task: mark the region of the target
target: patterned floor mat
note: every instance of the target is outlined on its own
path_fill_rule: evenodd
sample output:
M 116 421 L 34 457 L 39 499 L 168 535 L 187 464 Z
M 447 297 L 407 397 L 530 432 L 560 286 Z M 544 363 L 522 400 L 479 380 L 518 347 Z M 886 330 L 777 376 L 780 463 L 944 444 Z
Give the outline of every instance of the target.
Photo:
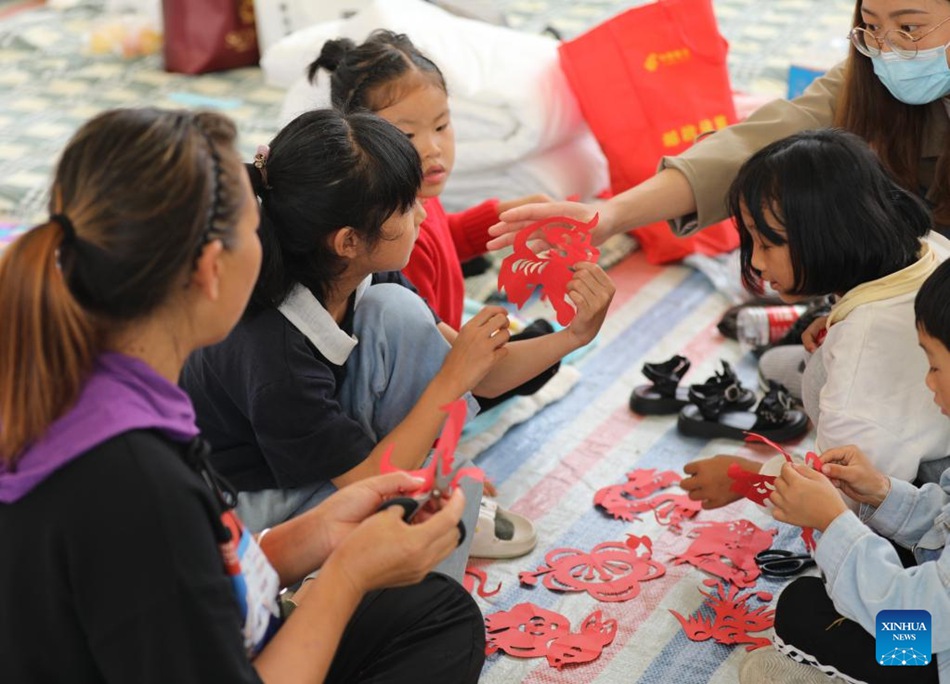
M 595 348 L 575 363 L 580 375 L 570 392 L 483 449 L 476 460 L 498 487 L 501 504 L 536 521 L 540 539 L 538 549 L 527 558 L 481 565 L 492 585 L 501 580 L 502 591 L 489 599 L 477 598 L 486 615 L 528 600 L 566 615 L 575 626 L 596 607 L 620 624 L 616 639 L 596 662 L 556 672 L 542 660 L 519 660 L 502 655 L 491 656 L 481 678 L 485 683 L 554 682 L 723 684 L 735 682 L 742 649 L 689 641 L 668 608 L 687 616 L 698 612 L 705 574 L 685 566 L 669 566 L 665 578 L 646 584 L 639 598 L 625 603 L 596 605 L 588 596 L 518 586 L 518 571 L 537 568 L 548 549 L 567 546 L 588 549 L 599 541 L 621 539 L 628 533 L 653 537 L 655 557 L 665 563 L 687 540 L 647 518 L 630 524 L 607 518 L 593 508 L 592 496 L 598 487 L 623 481 L 625 472 L 635 467 L 680 470 L 688 460 L 721 452 L 736 453 L 738 445 L 721 441 L 706 442 L 680 437 L 672 417 L 638 418 L 626 406 L 631 387 L 643 381 L 641 364 L 685 353 L 694 363 L 687 381 L 706 377 L 722 358 L 733 362 L 746 384 L 754 386 L 755 369 L 750 358 L 740 356 L 737 346 L 716 334 L 715 324 L 729 303 L 702 274 L 686 266 L 659 267 L 648 264 L 640 253 L 623 259 L 630 245 L 622 240 L 605 250 L 618 292 Z M 103 2 L 86 2 L 64 13 L 38 7 L 4 15 L 4 10 L 24 3 L 0 2 L 0 246 L 27 223 L 45 215 L 45 185 L 60 148 L 80 123 L 105 107 L 146 105 L 217 107 L 238 121 L 243 155 L 250 159 L 257 144 L 273 136 L 283 92 L 266 86 L 257 68 L 193 77 L 166 74 L 157 56 L 133 60 L 83 54 L 84 37 L 100 16 Z M 789 63 L 826 65 L 841 53 L 853 4 L 852 0 L 713 0 L 722 31 L 731 43 L 729 66 L 735 89 L 777 96 L 784 94 Z M 567 39 L 632 4 L 621 0 L 495 0 L 510 27 L 539 32 L 550 26 Z M 756 506 L 740 503 L 718 511 L 701 513 L 698 520 L 717 521 L 746 517 L 761 525 L 776 525 Z M 780 525 L 776 545 L 796 549 L 796 529 Z M 755 588 L 777 593 L 782 583 L 760 579 Z M 469 289 L 487 292 L 495 285 L 490 274 Z M 747 455 L 765 454 L 745 447 Z

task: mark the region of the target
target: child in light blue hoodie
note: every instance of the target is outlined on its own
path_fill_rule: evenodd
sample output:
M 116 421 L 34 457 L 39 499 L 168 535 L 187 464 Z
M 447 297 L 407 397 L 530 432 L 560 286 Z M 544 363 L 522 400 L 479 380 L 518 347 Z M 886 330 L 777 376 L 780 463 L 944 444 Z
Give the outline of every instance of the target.
M 775 520 L 817 529 L 822 533 L 814 556 L 824 578 L 806 577 L 792 582 L 778 599 L 775 621 L 775 646 L 781 653 L 850 682 L 950 682 L 950 468 L 944 471 L 939 483 L 928 483 L 920 487 L 877 471 L 857 446 L 843 446 L 823 452 L 821 474 L 804 466 L 785 465 L 771 497 Z M 925 381 L 942 413 L 950 416 L 950 261 L 940 266 L 921 287 L 915 299 L 915 316 L 919 341 L 930 363 Z M 933 652 L 911 654 L 918 667 L 884 666 L 876 661 L 875 636 L 880 610 L 929 611 L 932 620 L 929 631 Z M 773 659 L 768 673 L 782 681 L 800 681 L 818 673 L 788 660 L 782 674 L 774 656 L 764 653 L 757 660 Z M 763 669 L 750 662 L 740 672 L 741 682 L 763 682 Z M 857 514 L 849 510 L 836 488 L 861 505 Z M 912 551 L 902 559 L 898 547 Z

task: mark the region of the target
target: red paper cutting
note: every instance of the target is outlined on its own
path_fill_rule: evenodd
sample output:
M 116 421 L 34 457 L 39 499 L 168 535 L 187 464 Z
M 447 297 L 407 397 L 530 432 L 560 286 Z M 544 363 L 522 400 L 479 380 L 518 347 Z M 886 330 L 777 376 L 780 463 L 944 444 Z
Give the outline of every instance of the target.
M 428 465 L 419 470 L 404 471 L 391 463 L 392 446 L 382 455 L 380 473 L 405 472 L 423 480 L 423 484 L 412 492 L 413 496 L 421 496 L 431 491 L 435 483 L 437 475 L 452 473 L 454 465 L 454 454 L 467 416 L 467 404 L 462 398 L 442 407 L 442 410 L 447 412 L 448 416 L 436 444 L 435 451 Z M 470 466 L 459 469 L 453 476 L 447 488 L 443 489 L 442 496 L 449 496 L 462 477 L 469 477 L 478 481 L 484 481 L 484 472 L 476 466 Z
M 688 534 L 693 540 L 686 552 L 671 559 L 674 564 L 689 563 L 699 569 L 717 576 L 742 588 L 752 586 L 761 573 L 755 561 L 755 555 L 771 547 L 772 539 L 778 530 L 763 530 L 750 521 L 743 519 L 737 521 L 697 523 Z
M 768 498 L 775 489 L 774 482 L 776 477 L 746 470 L 736 463 L 731 463 L 726 473 L 733 481 L 730 487 L 731 491 L 735 492 L 748 499 L 764 507 Z
M 681 528 L 682 522 L 695 516 L 701 509 L 702 501 L 693 501 L 685 494 L 664 493 L 648 499 L 631 499 L 623 484 L 603 488 L 596 493 L 594 502 L 616 519 L 631 521 L 641 520 L 638 514 L 651 510 L 657 522 L 677 530 Z
M 600 219 L 596 213 L 589 223 L 584 223 L 568 217 L 552 217 L 533 223 L 517 233 L 513 246 L 513 252 L 501 262 L 498 280 L 498 290 L 506 292 L 509 300 L 520 308 L 526 303 L 535 289 L 541 287 L 542 298 L 549 300 L 555 310 L 558 323 L 566 327 L 577 313 L 567 293 L 567 285 L 574 275 L 574 265 L 581 261 L 595 262 L 599 255 L 599 250 L 593 246 L 590 232 Z M 535 239 L 537 232 L 550 248 L 540 253 L 534 252 L 528 244 L 529 239 Z
M 486 655 L 491 655 L 499 650 L 516 657 L 527 658 L 545 656 L 549 645 L 557 637 L 571 633 L 568 619 L 557 613 L 543 609 L 530 603 L 516 604 L 510 611 L 501 611 L 485 617 L 486 635 Z
M 514 657 L 527 658 L 546 656 L 550 665 L 560 670 L 564 665 L 590 662 L 599 657 L 604 647 L 612 643 L 617 631 L 617 622 L 611 619 L 603 620 L 601 611 L 595 611 L 585 619 L 577 633 L 573 633 L 568 619 L 559 614 L 528 603 L 515 605 L 510 611 L 501 611 L 485 617 L 487 637 L 486 642 L 486 655 L 491 655 L 500 650 Z
M 485 586 L 487 582 L 487 575 L 484 570 L 477 567 L 470 566 L 465 569 L 463 580 L 463 586 L 470 594 L 476 592 L 481 598 L 489 598 L 499 593 L 501 588 L 501 582 L 498 583 L 495 589 L 490 591 L 486 590 Z
M 772 644 L 768 638 L 751 636 L 749 632 L 760 632 L 773 627 L 775 611 L 763 606 L 750 610 L 746 602 L 754 596 L 761 602 L 770 602 L 773 596 L 766 592 L 750 593 L 740 597 L 738 588 L 730 585 L 727 592 L 724 582 L 708 579 L 703 584 L 716 587 L 715 594 L 700 590 L 707 600 L 700 609 L 707 608 L 713 612 L 712 619 L 699 613 L 687 619 L 675 611 L 670 610 L 682 626 L 688 638 L 695 641 L 702 641 L 713 639 L 719 643 L 729 645 L 746 644 L 746 650 L 750 651 Z
M 639 537 L 630 534 L 625 542 L 615 541 L 603 542 L 588 552 L 570 548 L 552 550 L 545 555 L 545 564 L 534 571 L 519 572 L 519 582 L 531 586 L 536 585 L 539 576 L 545 575 L 541 583 L 551 591 L 584 591 L 597 600 L 608 602 L 625 601 L 636 597 L 640 591 L 640 583 L 658 578 L 665 574 L 665 567 L 651 558 L 652 552 L 652 543 L 649 537 Z M 641 553 L 636 553 L 639 547 L 645 550 Z
M 765 505 L 765 501 L 774 489 L 775 476 L 767 476 L 755 474 L 740 474 L 747 473 L 736 464 L 731 464 L 727 473 L 734 481 L 730 489 L 761 505 Z M 757 441 L 767 444 L 782 453 L 788 463 L 793 463 L 793 457 L 779 445 L 757 433 L 746 432 L 746 441 Z M 814 538 L 814 529 L 809 527 L 802 527 L 801 537 L 807 551 L 812 552 L 816 549 L 817 544 Z M 805 457 L 805 463 L 816 471 L 821 472 L 822 464 L 819 456 L 814 452 L 808 452 Z M 763 488 L 772 490 L 760 497 Z M 734 468 L 738 469 L 742 473 L 734 472 Z
M 640 469 L 627 472 L 627 483 L 602 488 L 595 493 L 594 504 L 601 507 L 614 518 L 630 521 L 639 520 L 638 514 L 652 509 L 658 523 L 669 526 L 673 529 L 679 529 L 684 520 L 694 517 L 701 509 L 701 503 L 690 500 L 688 495 L 665 493 L 649 499 L 644 498 L 656 491 L 680 482 L 681 478 L 679 474 L 673 471 L 664 471 L 657 473 L 655 469 Z
M 571 633 L 560 637 L 554 640 L 549 648 L 547 659 L 550 665 L 560 670 L 567 664 L 580 664 L 593 661 L 600 656 L 604 648 L 614 640 L 617 630 L 617 621 L 612 619 L 602 620 L 602 612 L 598 610 L 588 616 L 581 626 L 579 633 Z
M 626 475 L 628 481 L 624 486 L 627 492 L 632 496 L 639 498 L 645 497 L 661 489 L 671 486 L 680 482 L 682 478 L 676 471 L 662 471 L 657 473 L 655 469 L 637 469 L 629 472 Z
M 675 531 L 680 531 L 683 522 L 696 516 L 702 509 L 702 501 L 696 500 L 691 500 L 687 494 L 663 494 L 650 499 L 650 503 L 656 503 L 653 507 L 654 516 L 659 524 L 668 526 Z

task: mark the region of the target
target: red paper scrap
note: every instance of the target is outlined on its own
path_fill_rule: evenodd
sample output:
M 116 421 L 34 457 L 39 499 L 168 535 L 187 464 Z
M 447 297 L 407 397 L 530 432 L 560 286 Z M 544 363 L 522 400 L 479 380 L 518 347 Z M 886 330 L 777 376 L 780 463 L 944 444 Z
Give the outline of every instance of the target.
M 411 492 L 413 496 L 423 496 L 433 489 L 437 475 L 453 473 L 455 451 L 464 425 L 467 413 L 467 404 L 463 398 L 442 407 L 442 410 L 447 412 L 448 416 L 436 444 L 434 453 L 429 464 L 422 469 L 405 471 L 393 465 L 391 461 L 392 445 L 383 455 L 381 461 L 381 473 L 404 472 L 423 480 L 423 484 L 417 489 Z M 469 466 L 456 470 L 447 488 L 441 492 L 443 497 L 449 496 L 462 477 L 469 477 L 478 481 L 484 481 L 484 472 L 476 466 Z
M 780 452 L 785 458 L 787 462 L 792 463 L 794 458 L 781 446 L 769 439 L 759 434 L 747 431 L 743 434 L 746 434 L 745 441 L 750 442 L 760 442 L 765 444 Z
M 750 610 L 746 602 L 754 597 L 763 602 L 770 602 L 773 596 L 766 592 L 749 593 L 744 595 L 739 595 L 739 589 L 730 585 L 727 592 L 724 582 L 708 579 L 703 584 L 716 587 L 715 594 L 700 590 L 707 600 L 700 609 L 708 608 L 713 614 L 711 618 L 698 612 L 688 620 L 675 611 L 670 610 L 682 626 L 688 638 L 695 641 L 702 641 L 713 639 L 719 643 L 729 645 L 746 644 L 746 650 L 750 651 L 772 644 L 769 638 L 751 636 L 749 632 L 760 632 L 773 627 L 775 611 L 763 606 Z
M 571 548 L 557 549 L 548 552 L 545 557 L 546 565 L 540 566 L 534 571 L 519 572 L 519 582 L 531 586 L 536 585 L 539 576 L 545 575 L 541 583 L 551 591 L 584 591 L 597 600 L 608 602 L 627 601 L 639 595 L 641 582 L 657 579 L 665 574 L 665 567 L 651 558 L 652 552 L 652 543 L 648 536 L 640 537 L 629 535 L 625 542 L 609 541 L 597 545 L 589 552 Z M 642 547 L 643 551 L 637 554 L 637 549 Z
M 535 289 L 540 287 L 542 294 L 554 307 L 559 325 L 568 326 L 577 311 L 567 294 L 567 285 L 574 275 L 574 265 L 582 261 L 595 262 L 599 255 L 599 250 L 593 246 L 590 230 L 597 224 L 599 217 L 596 213 L 589 223 L 584 223 L 568 217 L 552 217 L 533 223 L 517 233 L 513 246 L 513 252 L 502 261 L 498 279 L 498 290 L 506 292 L 509 300 L 520 308 L 526 303 Z M 537 254 L 529 245 L 528 240 L 541 239 L 551 247 Z
M 499 593 L 501 589 L 501 581 L 497 584 L 496 588 L 490 591 L 486 590 L 487 574 L 481 568 L 470 566 L 465 569 L 463 580 L 463 586 L 470 594 L 476 592 L 481 598 L 489 598 Z
M 604 647 L 612 643 L 617 631 L 617 622 L 611 619 L 604 620 L 599 610 L 592 613 L 585 619 L 577 633 L 572 632 L 569 620 L 564 616 L 529 603 L 521 603 L 506 611 L 502 611 L 486 616 L 486 654 L 491 655 L 500 650 L 514 657 L 528 658 L 545 656 L 550 665 L 560 670 L 564 665 L 590 662 L 599 657 Z
M 734 521 L 698 523 L 690 530 L 689 535 L 693 540 L 686 552 L 671 559 L 674 564 L 689 563 L 699 569 L 717 576 L 742 588 L 752 586 L 761 573 L 755 561 L 756 554 L 770 548 L 777 530 L 763 530 L 750 521 L 743 519 Z

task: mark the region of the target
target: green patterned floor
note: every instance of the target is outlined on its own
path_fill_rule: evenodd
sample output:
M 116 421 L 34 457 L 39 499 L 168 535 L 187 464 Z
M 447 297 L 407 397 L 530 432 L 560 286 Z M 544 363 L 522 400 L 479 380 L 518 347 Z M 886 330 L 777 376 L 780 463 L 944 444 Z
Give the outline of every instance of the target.
M 283 91 L 264 85 L 260 70 L 253 68 L 194 77 L 164 73 L 159 55 L 129 61 L 113 55 L 90 56 L 83 51 L 87 33 L 101 17 L 102 0 L 91 0 L 63 13 L 41 7 L 28 9 L 0 18 L 0 189 L 0 227 L 31 222 L 45 214 L 45 186 L 60 149 L 80 123 L 102 109 L 119 106 L 212 107 L 225 112 L 239 123 L 242 150 L 249 159 L 258 143 L 273 136 Z M 774 95 L 784 95 L 789 63 L 828 64 L 832 54 L 841 54 L 852 5 L 850 0 L 713 0 L 722 31 L 731 43 L 729 65 L 736 90 Z M 510 27 L 538 33 L 550 26 L 567 39 L 636 3 L 601 0 L 494 0 Z M 0 10 L 19 4 L 0 0 Z

